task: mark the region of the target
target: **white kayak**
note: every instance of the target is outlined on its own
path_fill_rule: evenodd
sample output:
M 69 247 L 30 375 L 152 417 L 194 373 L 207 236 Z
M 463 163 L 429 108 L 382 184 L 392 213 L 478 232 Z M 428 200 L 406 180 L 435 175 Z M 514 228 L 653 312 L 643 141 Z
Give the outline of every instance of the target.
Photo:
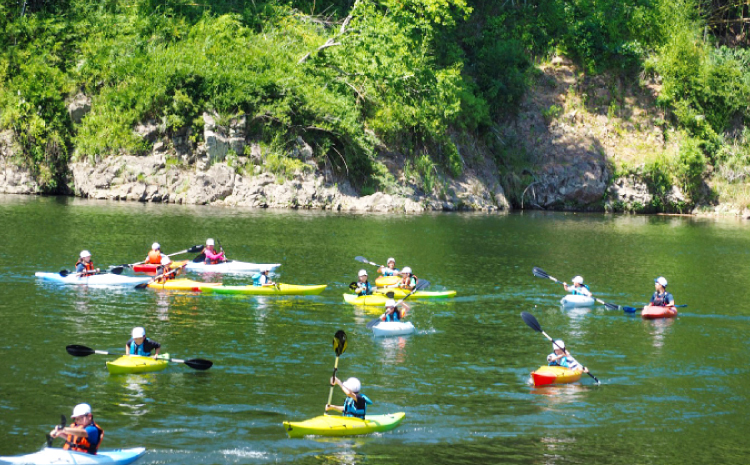
M 592 297 L 581 295 L 574 295 L 570 294 L 561 299 L 561 304 L 565 307 L 586 307 L 595 305 L 596 302 L 594 298 Z
M 46 281 L 62 284 L 97 286 L 126 286 L 130 285 L 134 286 L 138 284 L 149 282 L 152 278 L 147 276 L 141 277 L 126 276 L 109 273 L 103 273 L 86 276 L 81 276 L 74 273 L 63 276 L 59 273 L 47 272 L 36 272 L 35 276 Z
M 278 264 L 260 264 L 230 260 L 225 262 L 216 264 L 206 264 L 203 262 L 189 262 L 186 266 L 186 270 L 196 272 L 210 272 L 232 274 L 254 273 L 263 271 L 264 269 L 273 270 L 282 265 Z
M 0 465 L 10 464 L 19 465 L 47 465 L 70 464 L 80 464 L 87 465 L 92 464 L 125 465 L 134 462 L 144 454 L 146 449 L 142 447 L 137 448 L 108 450 L 101 450 L 95 455 L 56 448 L 45 448 L 38 452 L 25 455 L 0 457 Z
M 412 334 L 415 330 L 415 328 L 411 322 L 386 322 L 383 321 L 372 327 L 374 336 L 395 336 Z

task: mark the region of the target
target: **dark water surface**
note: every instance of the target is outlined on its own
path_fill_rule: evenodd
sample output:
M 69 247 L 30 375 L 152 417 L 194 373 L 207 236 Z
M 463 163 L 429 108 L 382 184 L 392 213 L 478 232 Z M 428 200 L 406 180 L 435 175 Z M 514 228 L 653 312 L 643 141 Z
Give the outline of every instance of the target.
M 89 402 L 106 433 L 103 448 L 146 446 L 148 451 L 139 464 L 484 464 L 626 464 L 747 463 L 750 457 L 748 392 L 750 341 L 750 224 L 741 221 L 682 218 L 554 214 L 388 216 L 111 203 L 59 198 L 0 196 L 0 283 L 3 287 L 0 302 L 0 428 L 6 440 L 0 445 L 0 455 L 27 454 L 42 447 L 45 433 L 78 402 Z M 321 296 L 293 298 L 236 297 L 126 289 L 77 288 L 36 282 L 33 272 L 72 269 L 80 249 L 89 249 L 99 267 L 142 260 L 154 240 L 168 253 L 202 243 L 208 237 L 218 238 L 233 259 L 279 264 L 280 282 L 330 285 Z M 449 301 L 412 301 L 411 318 L 419 332 L 409 337 L 377 339 L 364 327 L 379 312 L 345 304 L 341 295 L 361 267 L 357 254 L 382 263 L 391 255 L 433 283 L 432 290 L 456 289 L 459 297 Z M 348 332 L 349 346 L 339 363 L 340 377 L 359 376 L 365 393 L 375 401 L 369 413 L 407 412 L 405 422 L 393 432 L 363 437 L 288 439 L 281 425 L 284 420 L 301 420 L 322 414 L 333 364 L 332 336 L 339 328 Z M 108 375 L 104 363 L 114 356 L 71 357 L 64 349 L 69 343 L 120 352 L 134 326 L 142 326 L 175 357 L 211 359 L 215 367 L 202 373 L 180 364 L 150 375 Z M 534 265 L 565 281 L 580 273 L 600 299 L 624 305 L 643 304 L 653 291 L 653 278 L 664 274 L 678 304 L 689 303 L 675 320 L 647 321 L 603 308 L 564 310 L 557 304 L 563 293 L 561 286 L 531 275 Z M 521 321 L 520 311 L 532 311 L 548 334 L 565 340 L 570 350 L 603 381 L 597 387 L 589 377 L 574 385 L 537 389 L 528 385 L 529 372 L 545 362 L 551 344 Z M 250 277 L 204 276 L 210 280 L 245 285 Z M 340 404 L 345 397 L 337 387 L 333 401 Z

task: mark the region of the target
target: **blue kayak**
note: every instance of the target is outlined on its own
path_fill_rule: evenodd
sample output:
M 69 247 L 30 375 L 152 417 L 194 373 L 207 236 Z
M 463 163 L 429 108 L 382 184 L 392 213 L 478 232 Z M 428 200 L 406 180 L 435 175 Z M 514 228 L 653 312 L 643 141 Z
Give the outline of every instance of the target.
M 126 465 L 132 463 L 145 454 L 146 449 L 142 447 L 136 448 L 108 450 L 101 450 L 95 455 L 56 448 L 45 448 L 36 453 L 17 456 L 0 457 L 0 465 L 60 465 L 74 464 L 89 465 L 101 464 L 112 465 Z

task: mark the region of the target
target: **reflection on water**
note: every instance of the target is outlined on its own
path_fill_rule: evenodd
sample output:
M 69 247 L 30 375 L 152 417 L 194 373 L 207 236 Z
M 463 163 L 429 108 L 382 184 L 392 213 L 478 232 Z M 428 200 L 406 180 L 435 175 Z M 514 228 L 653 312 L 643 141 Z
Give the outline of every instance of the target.
M 112 382 L 120 384 L 123 389 L 117 390 L 118 393 L 117 398 L 118 405 L 124 409 L 121 413 L 127 416 L 142 416 L 149 413 L 148 405 L 153 404 L 153 400 L 148 395 L 156 389 L 156 385 L 160 375 L 158 374 L 126 374 L 124 375 L 111 375 Z
M 649 334 L 653 337 L 653 346 L 658 349 L 663 348 L 666 335 L 670 332 L 669 329 L 674 323 L 677 318 L 662 318 L 660 319 L 656 319 L 650 320 L 644 319 L 643 322 L 645 326 L 647 326 Z

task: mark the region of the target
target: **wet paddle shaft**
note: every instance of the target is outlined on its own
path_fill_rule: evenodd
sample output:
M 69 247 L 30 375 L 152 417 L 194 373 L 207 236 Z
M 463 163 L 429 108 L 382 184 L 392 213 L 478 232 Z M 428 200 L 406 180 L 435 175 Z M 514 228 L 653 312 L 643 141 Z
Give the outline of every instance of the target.
M 338 330 L 335 334 L 333 340 L 333 345 L 334 351 L 336 355 L 332 378 L 336 378 L 338 363 L 340 355 L 343 354 L 346 349 L 347 345 L 347 338 L 346 333 L 342 330 Z M 333 393 L 334 387 L 333 384 L 330 388 L 328 400 L 326 406 L 331 404 Z

